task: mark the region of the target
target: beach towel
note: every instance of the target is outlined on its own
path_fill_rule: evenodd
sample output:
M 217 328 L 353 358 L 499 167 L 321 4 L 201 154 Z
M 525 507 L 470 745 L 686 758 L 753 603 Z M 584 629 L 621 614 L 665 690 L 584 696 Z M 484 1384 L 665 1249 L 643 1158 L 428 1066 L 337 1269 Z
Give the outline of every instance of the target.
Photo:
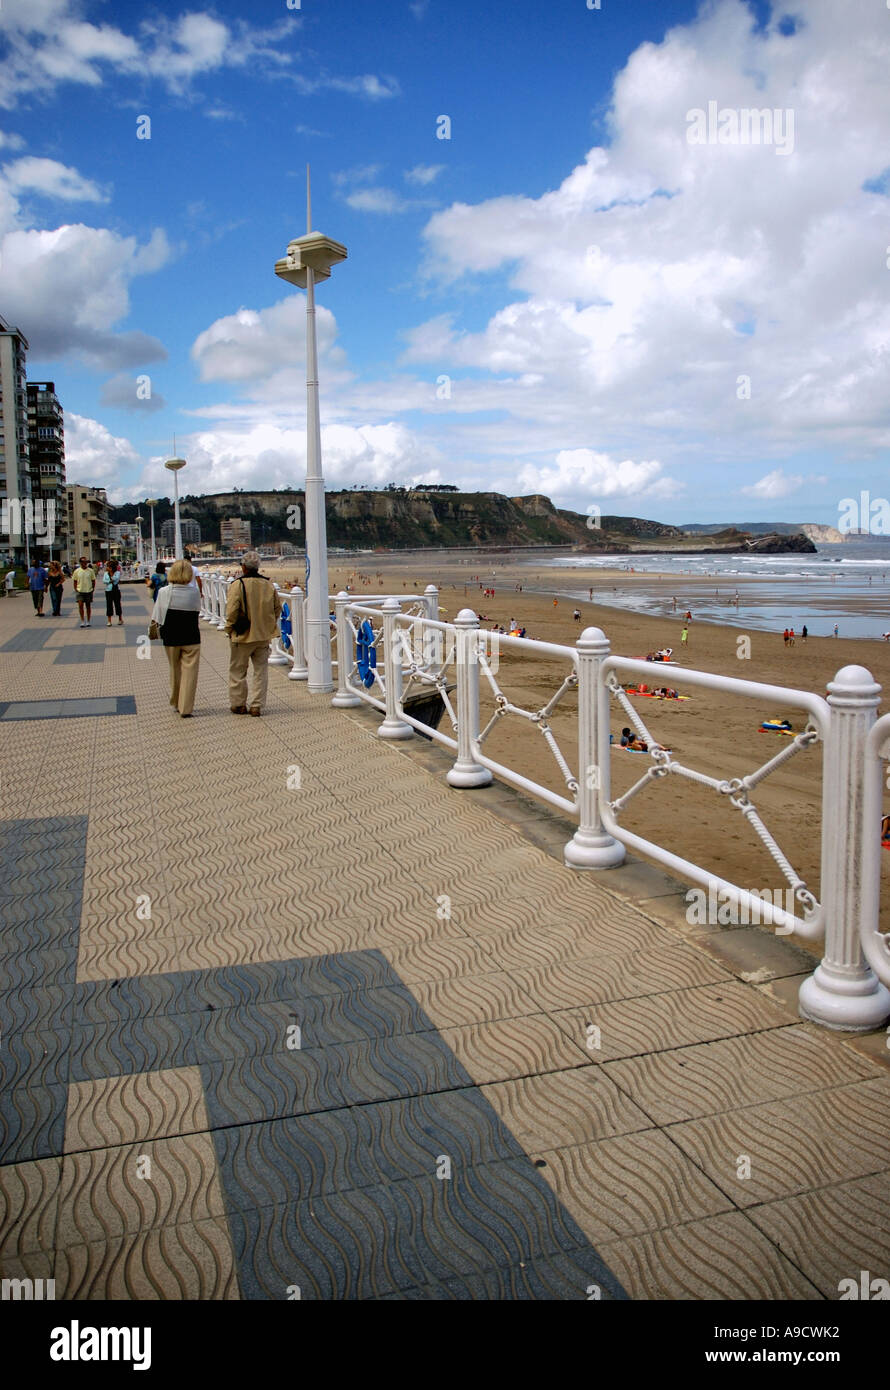
M 759 727 L 758 732 L 776 732 L 791 737 L 795 737 L 795 731 L 788 726 L 788 721 L 773 720 L 764 720 Z
M 358 631 L 356 639 L 356 658 L 358 673 L 365 687 L 369 688 L 374 684 L 377 661 L 373 630 L 370 621 L 366 619 L 362 623 Z

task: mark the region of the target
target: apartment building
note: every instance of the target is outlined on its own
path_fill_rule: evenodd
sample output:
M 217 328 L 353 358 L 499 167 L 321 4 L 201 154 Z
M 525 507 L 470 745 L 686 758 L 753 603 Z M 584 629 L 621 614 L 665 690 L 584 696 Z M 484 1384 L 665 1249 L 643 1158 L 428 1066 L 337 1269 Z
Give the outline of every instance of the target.
M 240 518 L 226 518 L 221 520 L 221 549 L 223 553 L 230 553 L 237 550 L 246 550 L 251 548 L 251 521 Z
M 65 550 L 65 527 L 67 523 L 64 424 L 63 410 L 56 394 L 54 382 L 27 382 L 27 406 L 30 480 L 36 520 L 54 518 L 55 538 L 49 543 L 49 531 L 45 537 L 49 544 L 40 552 L 42 558 L 51 558 Z M 39 546 L 41 538 L 37 535 L 36 540 Z
M 22 564 L 29 559 L 35 537 L 29 459 L 28 421 L 26 393 L 26 358 L 29 344 L 23 333 L 0 317 L 0 553 L 5 561 Z
M 81 556 L 97 561 L 109 558 L 109 521 L 108 504 L 105 489 L 72 484 L 66 486 L 66 553 L 69 564 L 75 565 Z

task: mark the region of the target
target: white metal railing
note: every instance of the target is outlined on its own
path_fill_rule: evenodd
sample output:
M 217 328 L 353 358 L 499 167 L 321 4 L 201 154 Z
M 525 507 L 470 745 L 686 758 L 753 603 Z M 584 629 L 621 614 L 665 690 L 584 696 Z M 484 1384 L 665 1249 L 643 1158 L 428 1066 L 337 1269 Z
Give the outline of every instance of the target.
M 619 865 L 631 847 L 679 875 L 719 892 L 723 900 L 774 926 L 826 943 L 822 965 L 801 987 L 800 1006 L 803 1015 L 830 1027 L 862 1030 L 879 1026 L 890 1013 L 890 995 L 875 975 L 890 983 L 890 948 L 878 929 L 878 889 L 880 869 L 880 757 L 890 746 L 890 715 L 874 724 L 880 691 L 863 667 L 844 667 L 830 685 L 827 699 L 805 691 L 670 666 L 671 683 L 805 711 L 807 727 L 778 752 L 740 777 L 715 777 L 684 762 L 655 740 L 618 678 L 618 672 L 652 678 L 652 664 L 611 655 L 607 638 L 599 629 L 587 629 L 573 647 L 483 632 L 473 611 L 463 610 L 452 624 L 418 613 L 406 614 L 397 595 L 375 603 L 355 601 L 343 593 L 336 600 L 340 662 L 335 706 L 367 704 L 384 715 L 377 734 L 389 738 L 410 738 L 416 729 L 458 755 L 446 778 L 460 788 L 486 785 L 495 775 L 577 820 L 579 826 L 565 850 L 566 864 L 579 869 L 605 869 Z M 679 777 L 736 809 L 786 880 L 798 911 L 790 911 L 622 826 L 621 814 L 634 798 Z M 822 743 L 821 902 L 771 832 L 753 797 L 756 789 L 785 763 Z M 486 754 L 485 741 L 506 717 L 527 722 L 542 735 L 566 787 L 563 795 Z M 529 709 L 507 696 L 498 677 L 499 655 L 506 650 L 531 660 L 565 661 L 561 682 L 539 709 Z M 611 797 L 610 702 L 614 700 L 649 748 L 649 767 L 622 796 Z M 405 702 L 417 690 L 440 694 L 456 738 L 413 718 Z M 577 691 L 577 752 L 574 766 L 560 746 L 549 718 Z M 479 678 L 488 684 L 496 708 L 483 729 L 479 722 Z M 362 635 L 377 659 L 360 674 L 355 645 Z

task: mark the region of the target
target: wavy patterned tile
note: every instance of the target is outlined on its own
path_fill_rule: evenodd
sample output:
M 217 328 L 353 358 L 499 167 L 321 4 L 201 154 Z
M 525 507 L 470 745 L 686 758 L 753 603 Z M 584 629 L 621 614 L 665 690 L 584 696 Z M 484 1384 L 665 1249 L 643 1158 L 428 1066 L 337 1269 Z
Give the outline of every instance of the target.
M 0 1262 L 6 1275 L 6 1261 L 28 1253 L 52 1248 L 57 1213 L 62 1161 L 56 1157 L 40 1160 L 0 1165 Z
M 541 1170 L 563 1204 L 574 1217 L 588 1238 L 600 1248 L 606 1241 L 682 1224 L 731 1209 L 732 1203 L 661 1131 L 648 1130 L 596 1142 L 533 1153 L 532 1158 L 546 1165 Z
M 212 1134 L 229 1210 L 248 1211 L 256 1207 L 279 1205 L 324 1193 L 372 1186 L 381 1180 L 372 1146 L 373 1132 L 366 1113 L 376 1107 L 360 1106 L 213 1130 Z
M 55 1269 L 57 1296 L 73 1300 L 232 1300 L 241 1297 L 226 1219 L 219 1217 L 192 1225 L 184 1223 L 86 1245 L 71 1244 L 57 1252 Z
M 360 1107 L 359 1112 L 369 1129 L 368 1147 L 377 1177 L 395 1181 L 405 1178 L 431 1178 L 436 1174 L 441 1156 L 448 1158 L 454 1170 L 523 1156 L 521 1147 L 477 1088 L 467 1087 L 447 1092 L 400 1099 Z
M 178 1068 L 125 1076 L 86 1080 L 69 1086 L 64 1152 L 115 1147 L 151 1139 L 205 1131 L 209 1126 L 200 1074 L 197 1068 Z
M 64 1085 L 26 1086 L 0 1091 L 0 1165 L 56 1156 L 62 1152 L 67 1089 Z
M 601 1048 L 590 1053 L 591 1061 L 596 1062 L 666 1050 L 725 1037 L 758 1032 L 799 1021 L 789 1011 L 769 999 L 754 987 L 732 980 L 718 985 L 670 990 L 638 998 L 609 1002 L 590 1003 L 580 1008 L 553 1010 L 554 1019 L 571 1037 L 584 1040 L 591 1022 L 600 1028 Z
M 585 1143 L 619 1134 L 651 1128 L 651 1121 L 604 1073 L 603 1069 L 590 1066 L 538 1076 L 528 1076 L 482 1086 L 481 1093 L 526 1152 Z
M 693 949 L 678 945 L 650 960 L 635 953 L 615 957 L 589 955 L 530 970 L 511 971 L 519 985 L 530 994 L 542 1008 L 556 1010 L 584 1004 L 588 1005 L 643 996 L 684 987 L 707 984 L 729 978 L 724 970 Z
M 599 1252 L 633 1298 L 672 1301 L 728 1300 L 733 1301 L 811 1300 L 819 1296 L 813 1284 L 739 1213 L 732 1213 L 602 1246 Z
M 742 1207 L 749 1206 L 874 1173 L 884 1168 L 890 1141 L 890 1076 L 878 1079 L 671 1126 L 671 1138 Z M 744 1158 L 750 1159 L 750 1176 L 740 1176 L 745 1170 Z
M 470 1085 L 472 1080 L 443 1038 L 431 1032 L 373 1039 L 369 1041 L 335 1045 L 318 1054 L 333 1071 L 337 1085 L 347 1104 L 351 1105 L 445 1090 Z
M 885 1220 L 875 1220 L 876 1213 L 885 1213 L 890 1203 L 890 1173 L 885 1169 L 881 1173 L 751 1209 L 747 1214 L 768 1239 L 815 1284 L 825 1298 L 838 1300 L 840 1280 L 852 1278 L 858 1283 L 863 1269 L 886 1279 L 890 1267 L 890 1233 Z
M 798 1025 L 607 1064 L 604 1069 L 660 1125 L 803 1094 L 876 1076 L 876 1067 L 861 1058 L 850 1058 L 829 1040 L 815 1035 L 808 1025 Z
M 325 1053 L 310 1054 L 304 1051 L 293 1051 L 286 1054 L 272 1053 L 261 1057 L 235 1058 L 204 1064 L 201 1069 L 209 1118 L 213 1128 L 340 1108 L 344 1101 L 333 1074 L 332 1064 Z
M 461 1061 L 476 1084 L 480 1084 L 537 1073 L 589 1065 L 589 1057 L 580 1046 L 569 1040 L 554 1022 L 545 1015 L 539 1013 L 525 1018 L 504 1020 L 442 1030 L 441 1037 Z
M 213 1145 L 208 1134 L 192 1134 L 168 1139 L 145 1140 L 133 1145 L 68 1154 L 63 1158 L 56 1237 L 57 1246 L 107 1241 L 113 1237 L 163 1226 L 192 1223 L 223 1214 L 225 1209 Z

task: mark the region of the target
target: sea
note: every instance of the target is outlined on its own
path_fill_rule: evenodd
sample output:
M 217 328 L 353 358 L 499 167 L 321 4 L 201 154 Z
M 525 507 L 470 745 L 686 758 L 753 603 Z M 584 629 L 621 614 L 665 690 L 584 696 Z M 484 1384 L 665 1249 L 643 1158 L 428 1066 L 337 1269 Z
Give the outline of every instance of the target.
M 552 568 L 560 585 L 553 590 L 574 600 L 587 600 L 591 584 L 596 602 L 621 609 L 682 619 L 688 608 L 696 621 L 728 624 L 756 630 L 779 631 L 792 626 L 798 634 L 805 623 L 812 636 L 837 636 L 880 640 L 890 629 L 890 537 L 872 538 L 822 546 L 813 554 L 761 555 L 701 555 L 653 553 L 595 558 L 575 556 L 530 561 L 537 569 Z M 595 571 L 618 568 L 635 572 L 634 585 L 623 588 L 617 575 L 597 583 Z M 647 572 L 676 576 L 676 585 L 667 587 L 662 582 L 649 588 L 638 578 Z M 580 569 L 591 576 L 582 588 L 572 585 L 571 571 Z M 695 585 L 684 589 L 686 579 L 696 579 Z M 700 582 L 706 577 L 713 580 L 713 588 Z

